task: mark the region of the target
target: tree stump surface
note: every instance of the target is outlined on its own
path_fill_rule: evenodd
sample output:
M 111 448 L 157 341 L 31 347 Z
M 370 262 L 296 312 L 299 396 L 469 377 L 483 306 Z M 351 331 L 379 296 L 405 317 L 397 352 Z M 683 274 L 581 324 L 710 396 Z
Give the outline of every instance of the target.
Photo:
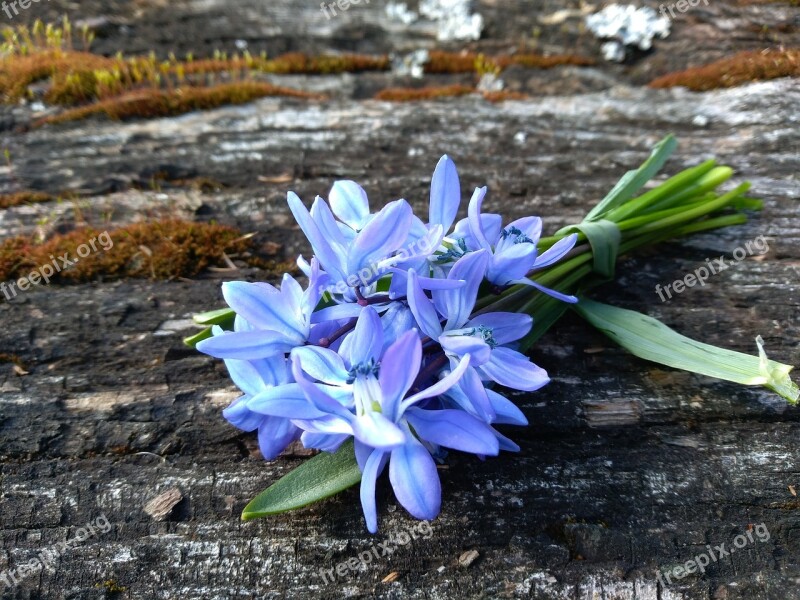
M 221 363 L 182 346 L 193 313 L 221 306 L 220 282 L 259 273 L 213 272 L 189 281 L 132 280 L 40 288 L 1 304 L 0 354 L 16 355 L 21 364 L 0 363 L 0 596 L 4 599 L 451 598 L 792 600 L 800 597 L 800 454 L 800 411 L 771 393 L 670 370 L 632 357 L 570 313 L 540 341 L 531 355 L 553 378 L 539 393 L 513 395 L 531 426 L 503 429 L 523 450 L 486 461 L 452 452 L 442 471 L 442 514 L 425 529 L 398 505 L 385 479 L 377 488 L 382 527 L 376 537 L 366 533 L 356 488 L 302 511 L 243 524 L 239 513 L 253 496 L 306 459 L 299 448 L 273 462 L 262 461 L 253 436 L 237 432 L 220 414 L 237 395 Z M 13 158 L 0 172 L 1 189 L 80 190 L 83 199 L 0 210 L 0 236 L 69 229 L 80 216 L 103 228 L 168 216 L 230 224 L 282 245 L 287 258 L 309 251 L 284 202 L 288 188 L 309 202 L 338 179 L 353 179 L 365 186 L 374 209 L 400 196 L 422 209 L 435 161 L 447 152 L 458 164 L 465 199 L 478 184 L 490 186 L 485 207 L 510 219 L 538 213 L 549 233 L 580 219 L 626 171 L 640 164 L 656 141 L 671 131 L 681 144 L 663 172 L 671 173 L 713 156 L 737 170 L 736 181 L 749 180 L 766 207 L 745 225 L 687 238 L 621 258 L 616 281 L 595 291 L 594 298 L 648 313 L 692 338 L 754 354 L 758 334 L 772 359 L 800 366 L 800 183 L 800 84 L 793 78 L 703 93 L 651 89 L 642 84 L 661 74 L 747 49 L 799 44 L 800 9 L 786 4 L 746 5 L 713 1 L 678 15 L 671 36 L 631 64 L 508 72 L 509 86 L 531 94 L 529 99 L 492 104 L 477 96 L 396 104 L 369 99 L 376 89 L 399 84 L 389 72 L 280 78 L 332 97 L 320 102 L 274 98 L 171 118 L 120 123 L 98 119 L 20 132 L 40 108 L 28 103 L 2 109 L 2 144 Z M 437 46 L 432 30 L 423 23 L 404 28 L 386 18 L 384 2 L 361 3 L 327 22 L 315 2 L 206 1 L 54 2 L 31 7 L 19 20 L 66 12 L 97 27 L 99 51 L 205 53 L 243 40 L 257 50 L 390 52 Z M 540 18 L 579 3 L 484 0 L 473 6 L 486 19 L 484 38 L 473 46 L 488 52 L 510 51 L 540 27 L 539 49 L 599 56 L 599 45 L 573 17 L 560 26 L 542 26 Z M 655 290 L 763 235 L 770 245 L 766 256 L 750 256 L 706 282 L 662 303 Z M 1 577 L 104 517 L 110 523 L 42 569 L 6 586 Z M 150 189 L 146 183 L 163 171 L 175 178 L 208 177 L 225 185 L 218 191 Z M 736 551 L 681 579 L 657 577 L 721 544 Z

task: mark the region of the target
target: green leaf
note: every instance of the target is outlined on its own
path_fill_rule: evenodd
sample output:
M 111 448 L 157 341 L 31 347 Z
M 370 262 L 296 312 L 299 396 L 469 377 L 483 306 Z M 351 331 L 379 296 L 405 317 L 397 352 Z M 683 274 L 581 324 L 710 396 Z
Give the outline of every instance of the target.
M 208 327 L 196 334 L 186 338 L 184 338 L 183 343 L 188 346 L 195 349 L 198 343 L 213 336 L 211 327 Z
M 357 484 L 361 479 L 361 474 L 355 458 L 354 445 L 352 440 L 345 443 L 334 453 L 322 453 L 308 460 L 261 493 L 246 506 L 242 514 L 242 520 L 248 520 L 298 509 L 336 494 Z
M 604 199 L 590 211 L 585 220 L 592 221 L 602 218 L 605 213 L 630 200 L 649 181 L 657 174 L 677 147 L 677 141 L 671 133 L 655 146 L 650 157 L 637 169 L 626 173 Z
M 569 230 L 577 230 L 584 233 L 592 249 L 593 259 L 593 271 L 609 280 L 613 278 L 621 240 L 621 232 L 616 223 L 606 220 L 588 221 L 569 227 Z
M 229 322 L 232 323 L 236 313 L 231 308 L 224 308 L 194 315 L 193 320 L 200 325 L 223 325 Z
M 800 391 L 789 375 L 793 367 L 768 359 L 763 349 L 763 341 L 759 335 L 756 339 L 760 356 L 753 356 L 698 342 L 680 334 L 653 318 L 637 312 L 588 300 L 583 298 L 573 308 L 593 325 L 634 355 L 663 365 L 745 385 L 761 385 L 776 392 L 791 403 L 796 404 Z
M 184 344 L 195 349 L 199 342 L 212 337 L 212 326 L 218 325 L 224 329 L 229 330 L 233 329 L 236 314 L 231 308 L 224 308 L 194 315 L 193 320 L 200 325 L 208 326 L 202 331 L 183 340 Z

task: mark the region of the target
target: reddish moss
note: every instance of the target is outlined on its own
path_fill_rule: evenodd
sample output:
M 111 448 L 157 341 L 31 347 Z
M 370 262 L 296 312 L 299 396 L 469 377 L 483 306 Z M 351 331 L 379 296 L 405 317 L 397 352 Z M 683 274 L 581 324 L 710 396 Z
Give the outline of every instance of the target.
M 800 76 L 800 49 L 747 51 L 717 61 L 707 65 L 665 75 L 652 81 L 649 85 L 654 88 L 665 88 L 682 86 L 694 91 L 706 91 L 721 88 L 735 87 L 749 82 Z
M 467 95 L 475 92 L 475 88 L 466 85 L 455 84 L 446 86 L 433 86 L 418 88 L 388 88 L 383 90 L 376 94 L 375 99 L 387 101 L 402 102 L 427 100 L 432 99 Z
M 123 277 L 150 277 L 160 279 L 169 279 L 194 276 L 212 266 L 224 266 L 223 254 L 241 255 L 250 261 L 251 242 L 234 228 L 214 224 L 194 223 L 176 220 L 136 224 L 108 231 L 113 247 L 102 231 L 91 227 L 79 229 L 38 244 L 32 238 L 20 237 L 8 239 L 0 244 L 0 281 L 8 281 L 24 277 L 40 267 L 52 263 L 54 258 L 68 253 L 68 258 L 75 260 L 80 245 L 92 246 L 90 240 L 95 239 L 94 250 L 69 269 L 56 274 L 51 280 L 62 282 L 83 282 L 98 279 L 117 279 Z
M 0 195 L 0 209 L 26 204 L 49 202 L 55 199 L 55 198 L 46 193 L 33 191 L 22 191 L 9 194 Z
M 112 119 L 121 120 L 174 116 L 197 110 L 207 110 L 230 104 L 242 104 L 257 99 L 270 96 L 281 96 L 308 99 L 321 99 L 321 96 L 289 88 L 277 86 L 264 82 L 242 81 L 206 87 L 186 87 L 173 90 L 142 89 L 87 105 L 67 110 L 60 114 L 47 117 L 33 123 L 33 127 L 83 119 L 96 114 L 104 114 Z
M 390 69 L 390 62 L 387 56 L 373 56 L 354 54 L 310 56 L 303 53 L 288 53 L 272 59 L 248 56 L 243 57 L 202 59 L 175 63 L 172 67 L 173 72 L 181 70 L 187 75 L 197 75 L 211 73 L 245 71 L 254 71 L 277 74 L 331 74 L 347 72 L 354 73 L 368 71 L 382 71 Z
M 508 100 L 524 100 L 528 98 L 526 94 L 518 92 L 506 91 L 499 91 L 495 92 L 484 92 L 483 95 L 485 99 L 491 102 L 500 102 Z
M 71 74 L 78 76 L 83 76 L 96 70 L 107 69 L 112 69 L 116 64 L 115 60 L 85 52 L 54 50 L 48 50 L 26 55 L 12 55 L 4 57 L 0 62 L 0 89 L 4 96 L 5 101 L 11 103 L 15 102 L 25 95 L 28 87 L 35 82 L 60 75 L 66 78 Z
M 596 64 L 594 60 L 589 58 L 575 55 L 559 55 L 547 56 L 531 53 L 522 53 L 510 55 L 502 55 L 484 58 L 502 69 L 512 65 L 517 65 L 528 68 L 547 69 L 565 65 L 582 66 L 588 66 Z M 430 51 L 429 60 L 425 66 L 425 72 L 433 74 L 446 74 L 467 73 L 476 72 L 476 62 L 481 55 L 473 52 L 462 52 L 458 53 L 439 51 Z
M 300 53 L 288 53 L 267 62 L 262 69 L 266 72 L 281 74 L 330 74 L 348 72 L 354 73 L 368 71 L 381 71 L 389 69 L 390 62 L 387 56 L 380 56 L 376 57 L 363 55 L 351 54 L 337 56 L 333 55 L 324 55 L 313 57 Z
M 529 68 L 544 69 L 548 69 L 560 66 L 592 66 L 596 64 L 595 60 L 591 58 L 574 55 L 558 55 L 546 56 L 537 54 L 525 53 L 502 57 L 496 60 L 501 67 L 513 65 L 517 65 Z

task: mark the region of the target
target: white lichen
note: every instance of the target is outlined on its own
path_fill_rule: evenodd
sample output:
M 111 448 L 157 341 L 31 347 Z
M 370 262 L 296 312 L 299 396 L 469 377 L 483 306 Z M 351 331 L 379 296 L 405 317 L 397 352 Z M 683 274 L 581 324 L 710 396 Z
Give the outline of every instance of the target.
M 495 73 L 483 73 L 477 86 L 478 91 L 489 93 L 502 91 L 505 85 L 502 79 Z
M 602 52 L 606 60 L 618 62 L 622 62 L 626 56 L 628 47 L 635 47 L 646 51 L 652 47 L 652 41 L 654 37 L 666 38 L 670 32 L 670 20 L 658 14 L 655 10 L 649 7 L 638 8 L 632 5 L 611 4 L 598 12 L 586 17 L 586 24 L 589 30 L 599 39 L 607 40 L 602 47 Z
M 413 24 L 422 18 L 432 21 L 437 24 L 437 40 L 441 41 L 464 40 L 476 40 L 480 38 L 484 24 L 483 17 L 476 13 L 471 13 L 470 6 L 470 0 L 420 0 L 418 13 L 409 9 L 406 3 L 389 2 L 386 7 L 386 13 L 389 18 L 407 25 Z
M 393 56 L 392 61 L 392 67 L 393 73 L 399 77 L 405 77 L 422 78 L 424 74 L 424 67 L 429 59 L 428 51 L 423 49 L 414 51 L 409 54 L 403 55 Z

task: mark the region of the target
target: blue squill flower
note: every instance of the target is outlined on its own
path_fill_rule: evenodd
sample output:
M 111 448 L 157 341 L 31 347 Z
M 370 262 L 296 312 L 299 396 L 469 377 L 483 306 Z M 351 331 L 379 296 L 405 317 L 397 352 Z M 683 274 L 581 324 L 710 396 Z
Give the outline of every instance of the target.
M 441 489 L 435 463 L 431 455 L 440 446 L 486 455 L 497 455 L 501 444 L 490 426 L 459 409 L 429 410 L 418 406 L 425 401 L 439 396 L 456 384 L 469 365 L 469 356 L 464 357 L 453 370 L 439 379 L 439 370 L 423 371 L 422 345 L 416 329 L 409 330 L 383 352 L 382 327 L 377 313 L 370 307 L 363 310 L 355 329 L 345 340 L 338 354 L 324 348 L 300 347 L 293 354 L 293 370 L 298 383 L 314 406 L 321 411 L 330 413 L 330 420 L 295 421 L 301 428 L 321 434 L 354 433 L 356 456 L 362 472 L 361 499 L 369 531 L 377 532 L 377 513 L 375 503 L 375 480 L 389 461 L 390 478 L 398 500 L 414 517 L 430 520 L 438 514 L 441 502 Z M 341 389 L 352 386 L 353 411 L 330 393 L 335 388 Z
M 258 431 L 258 441 L 261 452 L 265 459 L 273 460 L 293 441 L 301 437 L 302 430 L 295 426 L 289 418 L 263 414 L 253 411 L 248 405 L 249 401 L 270 390 L 281 389 L 292 380 L 285 357 L 279 356 L 271 359 L 248 361 L 229 359 L 225 362 L 232 380 L 244 394 L 223 411 L 223 415 L 232 425 L 246 432 Z
M 497 397 L 490 398 L 483 382 L 491 381 L 513 389 L 532 391 L 539 389 L 550 380 L 545 371 L 531 362 L 527 357 L 506 346 L 527 335 L 532 326 L 532 318 L 525 314 L 498 312 L 482 314 L 472 317 L 479 287 L 483 279 L 489 257 L 488 250 L 480 250 L 469 253 L 457 261 L 448 274 L 448 279 L 460 279 L 466 283 L 461 287 L 447 290 L 433 290 L 431 300 L 418 284 L 416 274 L 409 271 L 408 303 L 420 329 L 431 341 L 439 344 L 452 364 L 467 355 L 473 356 L 471 364 L 460 383 L 447 394 L 454 402 L 469 412 L 489 422 L 494 422 L 497 416 L 492 400 L 501 405 Z
M 287 353 L 293 348 L 306 342 L 311 334 L 313 312 L 317 306 L 328 278 L 326 274 L 320 272 L 319 265 L 315 258 L 311 264 L 312 272 L 308 288 L 304 291 L 300 285 L 291 275 L 285 274 L 280 289 L 266 283 L 230 282 L 222 285 L 224 299 L 237 315 L 237 321 L 248 325 L 239 327 L 233 332 L 225 332 L 198 343 L 197 349 L 216 358 L 249 360 L 267 358 Z
M 486 214 L 481 212 L 482 203 L 487 192 L 487 187 L 476 189 L 470 201 L 467 218 L 459 221 L 452 236 L 454 241 L 447 254 L 440 256 L 440 262 L 448 262 L 467 253 L 483 249 L 491 253 L 491 258 L 487 266 L 486 279 L 500 289 L 513 284 L 522 284 L 529 285 L 547 294 L 563 301 L 573 303 L 577 302 L 577 298 L 544 287 L 528 277 L 530 273 L 552 265 L 564 258 L 577 242 L 577 234 L 572 234 L 559 241 L 539 256 L 537 246 L 542 230 L 542 223 L 540 217 L 525 217 L 515 221 L 503 229 L 501 216 L 496 214 Z
M 343 284 L 347 287 L 370 284 L 382 274 L 379 265 L 402 249 L 408 239 L 413 219 L 412 209 L 404 199 L 388 203 L 378 214 L 369 215 L 366 197 L 361 188 L 351 182 L 339 182 L 332 192 L 338 214 L 345 218 L 347 222 L 337 221 L 329 206 L 318 196 L 313 204 L 311 211 L 307 210 L 297 195 L 291 192 L 288 196 L 289 207 L 309 241 L 324 271 L 330 275 L 329 285 Z

